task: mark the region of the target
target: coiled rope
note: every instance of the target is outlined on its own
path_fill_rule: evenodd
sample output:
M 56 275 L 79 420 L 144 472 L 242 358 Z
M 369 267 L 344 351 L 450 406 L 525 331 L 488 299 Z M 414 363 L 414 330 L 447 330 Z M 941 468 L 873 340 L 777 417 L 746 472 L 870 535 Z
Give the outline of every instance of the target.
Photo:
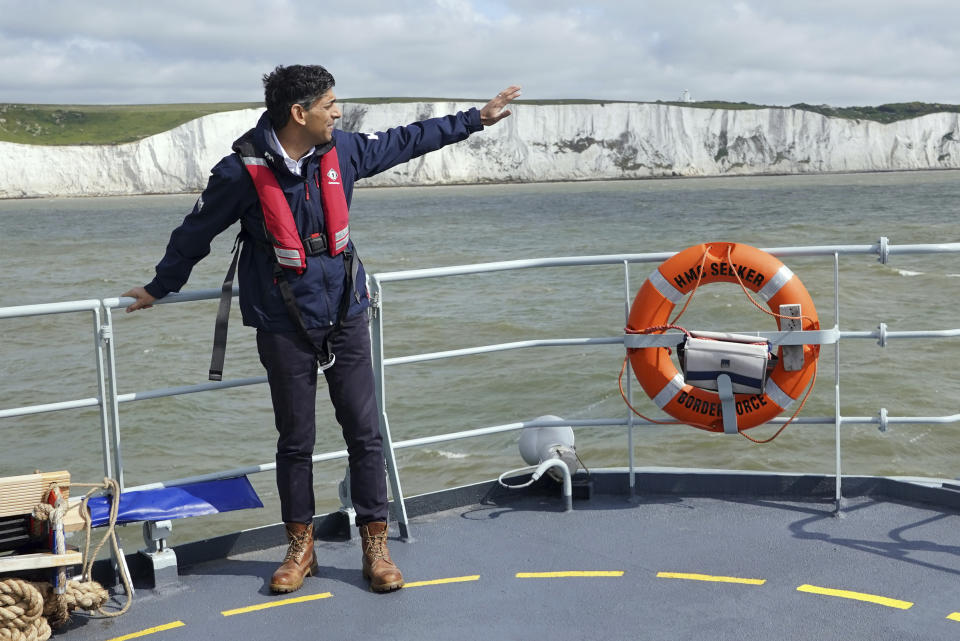
M 66 580 L 65 567 L 58 570 L 59 584 L 65 587 L 62 594 L 58 594 L 49 582 L 31 582 L 15 578 L 0 580 L 0 641 L 45 641 L 51 637 L 52 629 L 60 627 L 70 621 L 70 612 L 77 609 L 95 611 L 104 616 L 111 617 L 119 616 L 129 609 L 131 602 L 131 581 L 126 571 L 125 564 L 121 563 L 121 577 L 128 599 L 119 611 L 107 611 L 102 608 L 110 598 L 107 590 L 90 578 L 93 564 L 100 551 L 109 539 L 117 559 L 121 554 L 115 531 L 121 489 L 114 479 L 105 478 L 102 484 L 72 484 L 92 488 L 83 498 L 80 509 L 84 524 L 85 540 L 81 580 Z M 88 507 L 88 500 L 99 490 L 106 490 L 112 494 L 108 526 L 102 539 L 90 555 L 92 523 Z M 58 507 L 45 503 L 38 504 L 33 511 L 34 522 L 49 522 L 51 531 L 56 532 L 55 548 L 58 552 L 65 549 L 61 527 L 57 527 L 66 512 L 62 499 Z M 61 499 L 59 485 L 53 483 L 48 490 Z
M 8 579 L 0 581 L 0 641 L 46 641 L 51 636 L 51 628 L 43 614 L 44 602 L 40 592 L 32 583 L 19 579 Z

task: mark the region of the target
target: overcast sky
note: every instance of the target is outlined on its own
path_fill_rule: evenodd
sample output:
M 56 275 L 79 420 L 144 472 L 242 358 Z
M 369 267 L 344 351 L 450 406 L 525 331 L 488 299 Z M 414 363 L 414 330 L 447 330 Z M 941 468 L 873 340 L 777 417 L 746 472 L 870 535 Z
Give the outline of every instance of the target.
M 337 2 L 276 0 L 164 0 L 153 3 L 79 0 L 0 0 L 0 102 L 99 104 L 262 101 L 261 75 L 279 64 L 312 63 L 324 65 L 335 75 L 339 97 L 404 96 L 487 98 L 509 84 L 522 84 L 527 99 L 586 98 L 648 101 L 677 99 L 686 88 L 694 100 L 723 100 L 785 105 L 801 102 L 847 106 L 912 101 L 960 103 L 960 0 L 654 0 L 358 0 Z

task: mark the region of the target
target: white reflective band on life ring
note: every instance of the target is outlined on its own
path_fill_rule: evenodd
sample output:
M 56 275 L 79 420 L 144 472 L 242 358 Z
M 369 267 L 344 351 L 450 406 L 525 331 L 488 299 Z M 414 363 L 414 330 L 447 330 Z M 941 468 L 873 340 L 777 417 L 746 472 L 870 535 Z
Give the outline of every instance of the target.
M 780 289 L 790 281 L 794 274 L 786 265 L 782 265 L 775 275 L 758 292 L 758 294 L 766 303 L 781 290 Z
M 768 379 L 764 389 L 766 396 L 778 406 L 785 410 L 794 402 L 794 399 L 785 393 L 772 379 Z
M 677 373 L 657 395 L 652 399 L 657 406 L 662 409 L 676 396 L 681 392 L 685 384 L 682 374 Z
M 674 304 L 681 302 L 684 298 L 684 294 L 678 290 L 670 283 L 665 279 L 657 268 L 651 275 L 648 280 L 660 294 L 669 300 Z

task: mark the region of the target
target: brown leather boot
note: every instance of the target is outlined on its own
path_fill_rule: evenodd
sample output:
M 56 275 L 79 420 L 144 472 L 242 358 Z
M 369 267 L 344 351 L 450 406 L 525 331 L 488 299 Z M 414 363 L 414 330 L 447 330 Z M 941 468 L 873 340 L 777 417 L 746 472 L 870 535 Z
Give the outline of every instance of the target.
M 391 560 L 387 546 L 387 539 L 388 527 L 386 522 L 381 521 L 369 523 L 359 527 L 360 531 L 363 554 L 363 577 L 370 581 L 371 589 L 377 592 L 386 592 L 403 587 L 404 581 L 401 572 Z
M 286 532 L 289 545 L 287 553 L 283 563 L 274 573 L 271 579 L 270 588 L 272 592 L 285 593 L 295 591 L 301 587 L 305 577 L 314 575 L 318 570 L 313 541 L 313 524 L 286 523 Z

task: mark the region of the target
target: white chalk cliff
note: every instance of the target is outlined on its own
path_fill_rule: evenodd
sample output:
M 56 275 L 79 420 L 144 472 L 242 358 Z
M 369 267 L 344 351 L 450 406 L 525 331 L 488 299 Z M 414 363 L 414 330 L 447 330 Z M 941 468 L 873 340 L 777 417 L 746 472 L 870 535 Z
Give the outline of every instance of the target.
M 960 113 L 939 113 L 889 124 L 824 117 L 816 113 L 792 109 L 727 110 L 630 103 L 584 105 L 515 106 L 513 116 L 459 143 L 363 181 L 357 185 L 425 185 L 517 181 L 558 181 L 644 178 L 662 176 L 705 176 L 960 168 Z M 195 192 L 204 188 L 211 167 L 230 150 L 231 142 L 254 124 L 262 111 L 253 109 L 209 115 L 132 144 L 96 146 L 36 146 L 0 142 L 0 198 L 119 195 Z M 373 132 L 470 107 L 474 104 L 445 103 L 344 104 L 340 127 L 348 131 Z

